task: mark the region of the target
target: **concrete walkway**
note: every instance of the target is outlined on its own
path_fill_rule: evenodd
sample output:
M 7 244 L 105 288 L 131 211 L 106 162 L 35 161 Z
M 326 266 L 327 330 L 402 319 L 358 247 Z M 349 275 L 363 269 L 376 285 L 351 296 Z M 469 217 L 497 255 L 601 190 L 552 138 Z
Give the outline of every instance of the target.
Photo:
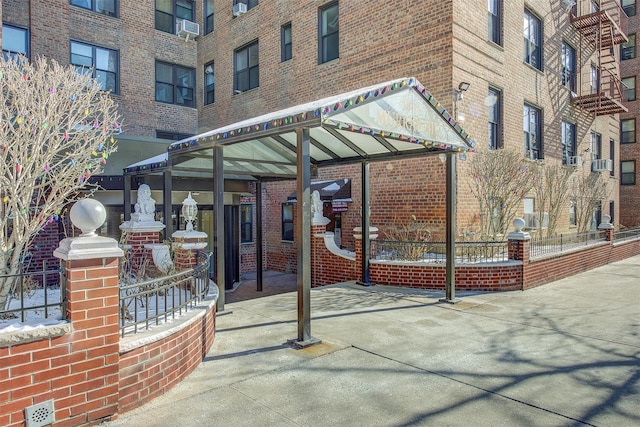
M 454 305 L 438 302 L 443 292 L 407 290 L 381 286 L 366 288 L 348 283 L 312 290 L 312 335 L 323 343 L 300 351 L 288 347 L 286 341 L 297 336 L 297 297 L 295 292 L 230 303 L 217 320 L 217 336 L 211 352 L 193 374 L 167 394 L 138 409 L 123 415 L 104 426 L 466 426 L 640 426 L 640 256 L 635 257 L 524 292 L 458 294 L 462 301 Z

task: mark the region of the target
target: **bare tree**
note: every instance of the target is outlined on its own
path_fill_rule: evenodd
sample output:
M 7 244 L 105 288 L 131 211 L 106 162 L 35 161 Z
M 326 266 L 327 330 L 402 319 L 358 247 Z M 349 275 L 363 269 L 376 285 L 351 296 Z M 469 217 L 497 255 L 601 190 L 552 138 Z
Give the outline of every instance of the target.
M 479 202 L 480 232 L 482 239 L 495 240 L 504 233 L 513 220 L 523 197 L 530 191 L 536 181 L 535 166 L 529 161 L 524 158 L 521 152 L 507 149 L 483 151 L 474 155 L 469 163 L 471 178 L 469 184 L 471 192 Z
M 113 134 L 119 130 L 116 106 L 109 93 L 101 91 L 100 84 L 91 78 L 89 73 L 39 58 L 32 64 L 24 57 L 19 56 L 14 59 L 0 59 L 0 90 L 2 95 L 0 129 L 0 276 L 20 273 L 30 244 L 40 230 L 57 217 L 65 206 L 95 188 L 87 182 L 91 176 L 100 173 L 109 156 L 115 149 Z M 12 280 L 0 278 L 0 308 L 5 308 L 13 285 Z
M 592 221 L 593 215 L 596 210 L 601 207 L 603 201 L 609 197 L 611 190 L 606 179 L 599 173 L 588 173 L 586 174 L 576 175 L 572 181 L 570 189 L 569 198 L 575 210 L 576 224 L 578 233 L 582 233 L 587 232 Z
M 541 227 L 545 221 L 544 214 L 547 213 L 548 221 L 546 228 L 546 235 L 551 236 L 555 233 L 560 215 L 567 206 L 569 198 L 569 194 L 572 184 L 571 175 L 575 172 L 575 168 L 563 167 L 556 165 L 540 164 L 537 169 L 537 179 L 533 191 L 536 197 L 537 209 L 537 220 Z

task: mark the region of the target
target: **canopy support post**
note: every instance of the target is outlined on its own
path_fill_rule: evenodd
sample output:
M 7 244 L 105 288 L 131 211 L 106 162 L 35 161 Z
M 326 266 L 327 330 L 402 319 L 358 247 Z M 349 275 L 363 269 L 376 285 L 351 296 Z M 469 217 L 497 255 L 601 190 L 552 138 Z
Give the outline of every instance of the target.
M 172 208 L 172 174 L 171 170 L 165 170 L 163 173 L 163 211 L 165 228 L 164 232 L 166 241 L 171 238 L 173 233 Z
M 361 169 L 362 211 L 362 219 L 361 223 L 362 233 L 362 254 L 361 277 L 362 280 L 357 282 L 359 285 L 368 286 L 374 285 L 370 281 L 370 256 L 371 250 L 370 235 L 369 231 L 370 227 L 370 220 L 369 216 L 370 208 L 369 186 L 370 180 L 370 166 L 368 161 L 363 161 Z
M 298 349 L 308 347 L 322 342 L 311 336 L 310 318 L 311 262 L 311 211 L 310 188 L 310 134 L 308 128 L 297 128 L 296 132 L 297 136 L 297 199 L 298 199 L 296 216 L 297 222 L 296 232 L 297 250 L 297 264 L 298 322 L 298 332 L 297 339 L 288 340 L 288 343 Z
M 263 233 L 262 226 L 263 228 L 262 219 L 262 182 L 259 178 L 256 184 L 256 281 L 257 291 L 261 292 L 263 289 Z
M 446 156 L 446 251 L 446 272 L 445 297 L 439 301 L 454 304 L 461 300 L 455 298 L 455 241 L 456 219 L 456 152 L 449 152 Z
M 219 291 L 217 306 L 218 311 L 224 311 L 226 282 L 225 277 L 225 248 L 224 223 L 225 219 L 224 210 L 224 176 L 223 147 L 219 145 L 214 147 L 214 190 L 214 241 L 216 269 L 216 281 Z
M 133 179 L 132 175 L 124 175 L 123 180 L 123 193 L 124 215 L 124 221 L 129 221 L 131 218 L 131 203 L 132 179 Z

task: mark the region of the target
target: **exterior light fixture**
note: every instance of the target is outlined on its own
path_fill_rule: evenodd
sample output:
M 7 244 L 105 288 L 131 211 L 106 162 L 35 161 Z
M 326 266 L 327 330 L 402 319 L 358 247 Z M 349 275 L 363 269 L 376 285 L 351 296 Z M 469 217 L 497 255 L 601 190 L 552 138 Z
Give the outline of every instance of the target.
M 198 212 L 197 203 L 192 197 L 189 191 L 188 197 L 183 201 L 182 208 L 182 214 L 184 218 L 185 222 L 185 230 L 188 232 L 193 231 L 193 221 L 195 221 Z
M 458 86 L 458 90 L 461 91 L 467 91 L 470 86 L 470 83 L 466 82 L 461 82 Z

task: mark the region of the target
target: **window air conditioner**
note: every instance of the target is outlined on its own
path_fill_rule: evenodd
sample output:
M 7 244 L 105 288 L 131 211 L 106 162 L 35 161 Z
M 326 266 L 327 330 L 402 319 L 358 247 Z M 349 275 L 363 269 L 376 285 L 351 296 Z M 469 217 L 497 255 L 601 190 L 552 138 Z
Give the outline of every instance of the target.
M 612 171 L 612 160 L 610 159 L 597 159 L 592 161 L 592 171 L 595 172 L 608 172 Z
M 233 16 L 237 17 L 247 12 L 247 4 L 241 2 L 236 4 L 233 7 Z
M 199 36 L 199 24 L 186 20 L 179 20 L 176 25 L 176 34 L 179 36 L 186 36 L 187 40 L 190 36 L 194 37 Z
M 582 158 L 579 156 L 568 156 L 565 164 L 568 166 L 572 166 L 577 167 L 581 166 L 583 162 Z

